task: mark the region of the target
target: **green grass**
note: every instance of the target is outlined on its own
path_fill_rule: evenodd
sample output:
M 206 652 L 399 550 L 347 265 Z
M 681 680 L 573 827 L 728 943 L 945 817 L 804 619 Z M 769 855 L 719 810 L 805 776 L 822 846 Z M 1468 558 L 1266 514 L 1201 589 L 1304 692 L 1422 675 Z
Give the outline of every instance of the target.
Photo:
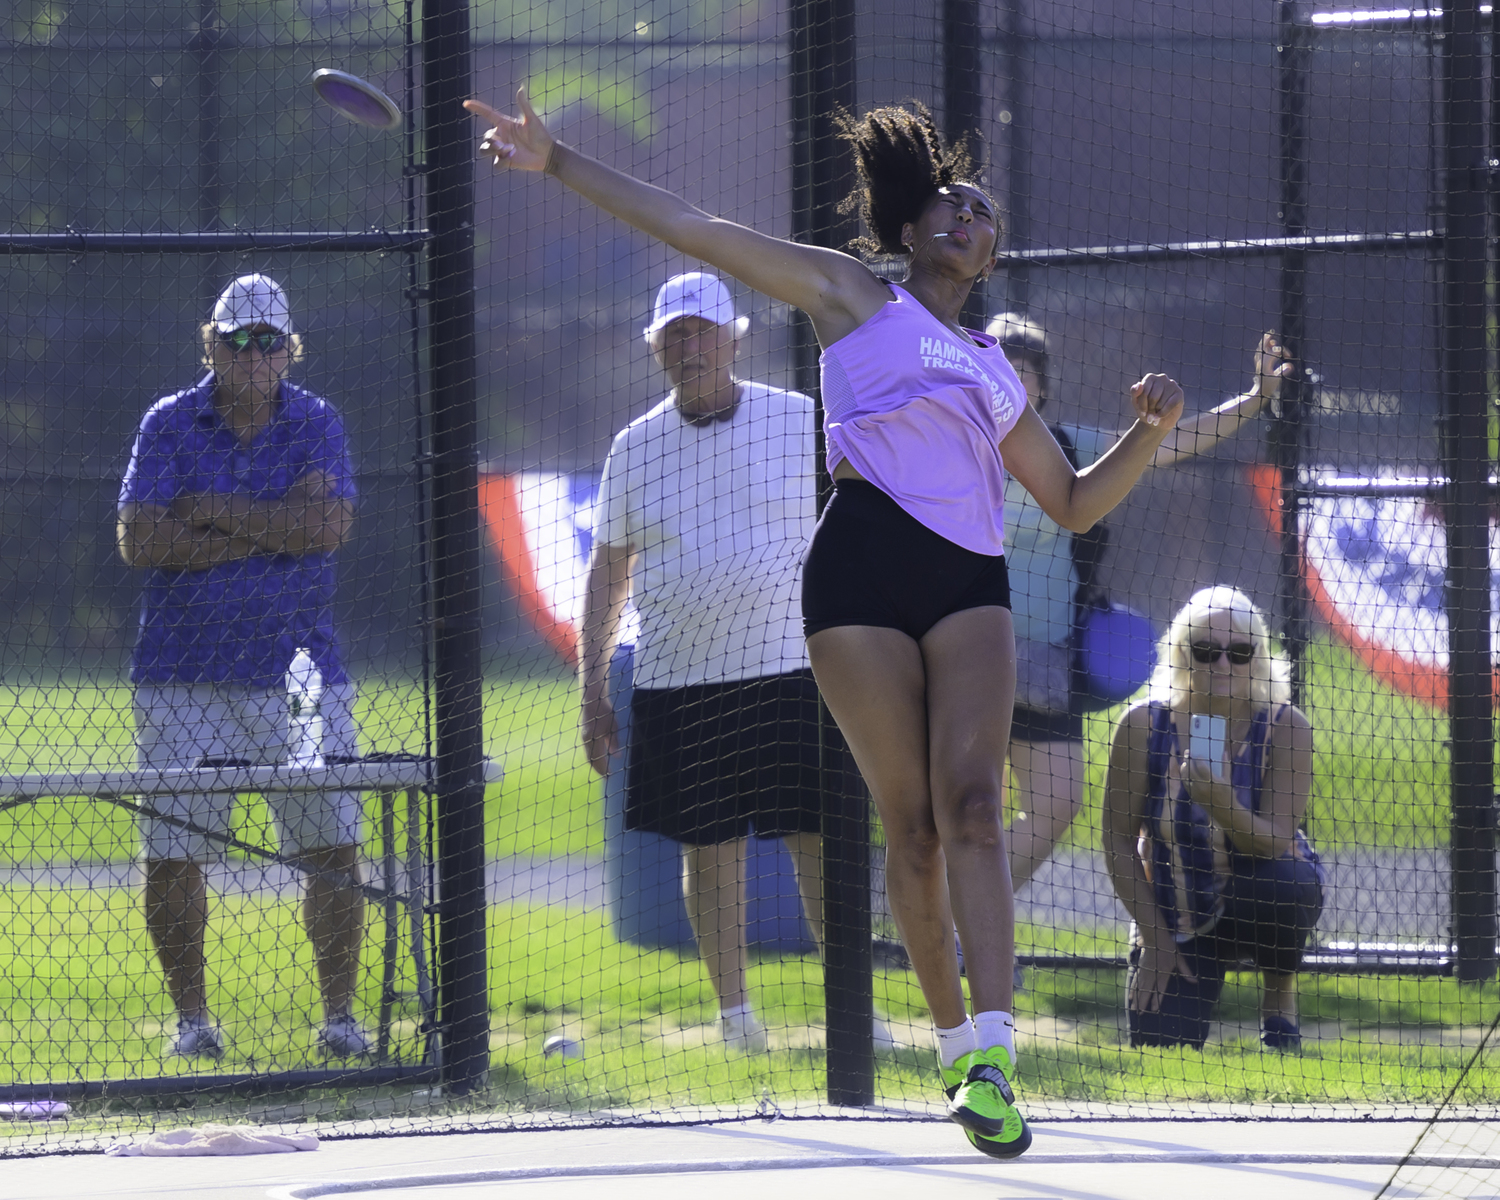
M 761 956 L 750 971 L 758 1008 L 771 1027 L 786 1027 L 783 1047 L 764 1057 L 727 1055 L 712 1032 L 716 1006 L 699 962 L 668 951 L 644 951 L 615 941 L 602 915 L 504 904 L 490 912 L 491 1092 L 481 1102 L 487 1109 L 569 1111 L 739 1105 L 824 1096 L 821 969 L 813 958 Z M 1129 1049 L 1120 1044 L 1123 976 L 1119 971 L 1033 971 L 1015 1007 L 1023 1038 L 1023 1092 L 1033 1100 L 1376 1103 L 1432 1103 L 1452 1085 L 1471 1050 L 1441 1043 L 1490 1021 L 1500 1003 L 1500 987 L 1469 988 L 1446 980 L 1306 977 L 1302 1021 L 1312 1036 L 1304 1055 L 1263 1055 L 1251 1034 L 1194 1051 Z M 15 890 L 0 895 L 0 1037 L 0 1079 L 30 1082 L 188 1074 L 189 1068 L 160 1059 L 172 1018 L 133 897 L 124 891 Z M 309 953 L 292 903 L 245 897 L 215 901 L 211 945 L 212 1000 L 231 1043 L 219 1070 L 295 1068 L 318 1063 L 311 1047 L 318 1013 Z M 936 1098 L 931 1052 L 925 1045 L 880 1061 L 876 1095 L 886 1103 L 930 1102 Z M 928 1016 L 912 975 L 897 970 L 876 975 L 877 1005 L 893 1018 L 926 1026 Z M 1228 1024 L 1256 1025 L 1256 981 L 1232 975 L 1219 1015 Z M 583 1039 L 587 1056 L 581 1065 L 542 1058 L 541 1041 L 561 1030 Z M 1490 1067 L 1470 1075 L 1460 1101 L 1492 1101 L 1500 1076 Z M 416 1049 L 415 1006 L 404 1000 L 397 1009 L 397 1049 L 409 1058 Z M 366 950 L 367 983 L 360 1003 L 373 1015 L 374 940 Z
M 1315 728 L 1315 775 L 1309 809 L 1310 827 L 1319 846 L 1429 847 L 1446 845 L 1448 824 L 1447 718 L 1383 686 L 1344 647 L 1322 640 L 1311 643 L 1306 660 L 1307 710 Z M 576 684 L 560 670 L 524 677 L 492 679 L 486 687 L 485 718 L 486 751 L 505 766 L 505 781 L 487 793 L 488 850 L 492 855 L 555 855 L 597 853 L 602 850 L 602 788 L 582 756 L 577 737 Z M 61 678 L 49 686 L 0 685 L 0 763 L 8 770 L 119 766 L 133 761 L 130 689 Z M 126 860 L 136 853 L 132 821 L 124 812 L 86 801 L 63 799 L 0 814 L 0 865 L 37 862 Z M 369 750 L 422 748 L 422 697 L 409 681 L 362 680 L 358 719 Z M 1075 845 L 1097 847 L 1099 797 L 1112 722 L 1119 710 L 1091 714 L 1087 721 L 1088 780 L 1086 809 L 1068 835 Z M 255 834 L 269 823 L 264 807 L 251 797 L 238 816 L 240 831 Z
M 482 1103 L 498 1108 L 582 1110 L 748 1104 L 824 1094 L 821 971 L 812 959 L 763 957 L 751 971 L 758 1006 L 771 1024 L 802 1031 L 793 1044 L 761 1058 L 727 1057 L 711 1032 L 715 1003 L 697 959 L 620 945 L 601 914 L 502 905 L 491 910 L 492 1091 Z M 1497 987 L 1463 988 L 1448 980 L 1307 976 L 1303 986 L 1303 1025 L 1317 1033 L 1302 1056 L 1263 1056 L 1254 1041 L 1256 983 L 1252 976 L 1233 976 L 1220 1011 L 1232 1035 L 1202 1052 L 1131 1050 L 1121 1045 L 1122 972 L 1034 970 L 1015 1007 L 1027 1036 L 1022 1076 L 1027 1095 L 1068 1100 L 1410 1103 L 1439 1098 L 1471 1051 L 1456 1043 L 1492 1018 L 1500 997 Z M 0 1079 L 108 1078 L 181 1072 L 159 1057 L 172 1018 L 131 891 L 16 889 L 0 891 Z M 1307 658 L 1307 707 L 1317 734 L 1311 821 L 1320 845 L 1437 846 L 1447 841 L 1446 720 L 1381 686 L 1343 648 L 1315 642 Z M 486 796 L 490 855 L 598 853 L 602 839 L 601 788 L 577 748 L 575 684 L 560 673 L 492 679 L 486 688 L 487 751 L 505 765 L 506 779 Z M 215 1003 L 233 1045 L 227 1071 L 309 1064 L 317 1009 L 310 958 L 293 903 L 236 895 L 214 901 L 211 942 Z M 10 771 L 132 762 L 129 688 L 61 679 L 49 687 L 0 686 L 0 762 Z M 110 806 L 74 797 L 0 812 L 0 863 L 124 861 L 137 852 L 131 818 Z M 421 747 L 421 698 L 411 684 L 367 679 L 361 688 L 361 727 L 372 750 Z M 880 1062 L 877 1094 L 887 1101 L 934 1099 L 930 1053 L 925 1047 Z M 1086 930 L 1022 929 L 1018 945 L 1053 952 L 1118 955 L 1118 939 Z M 1089 717 L 1089 811 L 1072 830 L 1077 844 L 1096 845 L 1098 791 L 1112 713 Z M 876 1000 L 893 1017 L 927 1022 L 920 993 L 908 972 L 879 973 Z M 562 1028 L 582 1034 L 589 1049 L 584 1065 L 541 1059 L 541 1040 Z M 242 834 L 270 839 L 264 805 L 249 797 L 237 816 Z M 408 1057 L 416 1047 L 416 1012 L 404 1001 L 397 1011 L 397 1046 Z M 1492 1097 L 1500 1080 L 1487 1069 L 1469 1081 L 1473 1098 Z M 374 1010 L 372 937 L 363 1006 Z

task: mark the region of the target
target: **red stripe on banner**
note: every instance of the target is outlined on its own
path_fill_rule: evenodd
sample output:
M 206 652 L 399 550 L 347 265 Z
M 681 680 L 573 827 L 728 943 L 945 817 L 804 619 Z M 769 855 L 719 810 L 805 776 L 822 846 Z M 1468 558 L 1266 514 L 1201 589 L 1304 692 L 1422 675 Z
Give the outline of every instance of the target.
M 538 585 L 536 568 L 528 542 L 517 493 L 519 484 L 512 477 L 499 474 L 480 474 L 479 487 L 481 512 L 491 540 L 525 616 L 572 668 L 577 666 L 577 631 L 570 623 L 558 620 L 552 611 Z
M 1446 710 L 1448 703 L 1448 678 L 1446 670 L 1405 658 L 1390 648 L 1374 641 L 1338 608 L 1314 563 L 1305 552 L 1305 544 L 1301 556 L 1304 583 L 1317 612 L 1339 637 L 1348 644 L 1375 675 L 1394 689 L 1437 708 Z M 1249 483 L 1257 503 L 1273 531 L 1280 534 L 1282 527 L 1279 470 L 1270 464 L 1259 464 L 1248 468 Z

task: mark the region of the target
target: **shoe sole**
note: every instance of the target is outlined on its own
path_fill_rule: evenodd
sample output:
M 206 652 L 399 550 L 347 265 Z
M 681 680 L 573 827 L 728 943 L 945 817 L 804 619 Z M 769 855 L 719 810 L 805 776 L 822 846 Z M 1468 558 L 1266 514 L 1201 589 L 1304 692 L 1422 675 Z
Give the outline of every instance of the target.
M 965 1109 L 955 1109 L 950 1107 L 948 1113 L 949 1119 L 963 1127 L 970 1135 L 991 1143 L 997 1143 L 997 1139 L 1004 1133 L 1004 1120 L 996 1121 Z M 1026 1121 L 1021 1117 L 1023 1133 L 1011 1142 L 1003 1143 L 1006 1147 L 1020 1145 L 1021 1149 L 1005 1154 L 997 1154 L 996 1157 L 1013 1157 L 1023 1152 L 1030 1143 L 1031 1137 Z M 987 1149 L 985 1153 L 993 1153 Z
M 1017 1158 L 1026 1152 L 1032 1144 L 1033 1137 L 1029 1126 L 1022 1117 L 1022 1131 L 1019 1137 L 1010 1142 L 1001 1143 L 995 1139 L 984 1137 L 965 1126 L 965 1132 L 971 1144 L 983 1153 L 993 1158 L 1004 1160 Z

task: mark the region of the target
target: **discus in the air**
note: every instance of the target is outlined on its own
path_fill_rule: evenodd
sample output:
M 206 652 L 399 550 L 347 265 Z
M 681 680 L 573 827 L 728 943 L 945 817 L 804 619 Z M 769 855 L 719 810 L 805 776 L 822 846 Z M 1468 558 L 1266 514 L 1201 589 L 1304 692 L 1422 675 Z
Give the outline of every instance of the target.
M 403 119 L 400 109 L 386 93 L 362 78 L 342 71 L 324 68 L 314 72 L 311 82 L 314 90 L 321 99 L 349 119 L 370 128 L 387 131 L 399 129 Z

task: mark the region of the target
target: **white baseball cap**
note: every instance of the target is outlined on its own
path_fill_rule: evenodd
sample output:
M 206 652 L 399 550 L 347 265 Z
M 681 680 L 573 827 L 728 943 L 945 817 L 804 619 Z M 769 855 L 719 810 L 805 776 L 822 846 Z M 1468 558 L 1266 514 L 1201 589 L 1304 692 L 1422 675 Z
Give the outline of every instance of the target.
M 732 296 L 725 284 L 715 276 L 700 271 L 673 276 L 656 293 L 652 323 L 643 331 L 646 339 L 672 322 L 683 317 L 696 316 L 719 325 L 733 325 L 736 335 L 743 335 L 749 327 L 749 318 L 737 316 Z
M 278 283 L 261 274 L 251 274 L 234 279 L 219 295 L 212 314 L 212 321 L 219 333 L 228 333 L 238 329 L 259 325 L 269 326 L 281 334 L 293 333 L 289 303 L 285 292 Z

